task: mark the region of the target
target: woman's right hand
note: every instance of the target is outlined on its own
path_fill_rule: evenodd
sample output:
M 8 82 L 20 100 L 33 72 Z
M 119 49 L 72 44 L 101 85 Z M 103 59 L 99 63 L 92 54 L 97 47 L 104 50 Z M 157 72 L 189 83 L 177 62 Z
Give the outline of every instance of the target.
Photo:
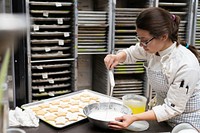
M 135 119 L 133 115 L 123 115 L 123 116 L 115 118 L 116 121 L 110 121 L 108 125 L 109 127 L 110 128 L 116 130 L 120 130 L 125 129 L 131 124 L 135 121 Z
M 120 61 L 120 60 L 118 56 L 113 54 L 109 54 L 104 58 L 104 62 L 105 64 L 107 69 L 112 69 L 121 62 Z

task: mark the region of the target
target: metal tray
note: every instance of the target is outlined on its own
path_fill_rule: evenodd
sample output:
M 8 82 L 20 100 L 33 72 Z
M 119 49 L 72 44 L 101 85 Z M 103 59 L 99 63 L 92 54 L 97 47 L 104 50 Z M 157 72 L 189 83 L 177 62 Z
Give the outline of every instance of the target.
M 98 11 L 78 11 L 79 14 L 106 14 L 108 12 Z
M 72 64 L 68 64 L 67 63 L 63 64 L 58 64 L 44 65 L 32 65 L 31 68 L 34 69 L 44 69 L 53 68 L 57 68 L 68 67 Z
M 38 26 L 39 29 L 63 29 L 68 28 L 71 26 L 69 25 L 57 25 L 53 24 L 55 25 L 32 25 L 33 30 L 35 26 Z
M 144 73 L 146 71 L 132 71 L 126 72 L 128 71 L 124 72 L 126 71 L 120 72 L 119 70 L 118 72 L 114 71 L 114 74 L 133 74 L 140 73 Z
M 58 19 L 62 19 L 64 21 L 68 21 L 72 18 L 63 18 L 65 17 L 61 18 L 62 17 L 56 18 L 51 18 L 53 17 L 49 18 L 37 17 L 38 18 L 34 17 L 31 17 L 31 20 L 34 21 L 45 21 L 43 22 L 48 21 L 58 21 Z
M 65 71 L 61 71 L 55 72 L 50 72 L 40 73 L 42 72 L 38 73 L 32 73 L 32 76 L 41 76 L 45 74 L 50 75 L 55 75 L 68 74 L 72 72 L 68 70 Z
M 46 40 L 48 39 L 44 39 L 42 40 L 31 40 L 31 44 L 53 44 L 58 43 L 59 45 L 59 41 L 64 41 L 64 43 L 68 43 L 72 41 L 69 39 L 65 40 L 53 39 L 49 40 L 51 39 Z
M 79 26 L 78 28 L 79 30 L 88 31 L 106 31 L 106 27 L 88 27 L 82 26 L 84 27 Z
M 97 33 L 102 34 L 106 34 L 106 30 L 100 31 L 96 31 L 90 30 L 92 31 L 87 30 L 89 31 L 81 30 L 77 32 L 80 34 L 94 34 L 92 33 L 99 34 Z M 88 38 L 90 38 L 89 36 Z
M 125 87 L 123 88 L 130 87 L 141 87 L 143 85 L 141 84 L 132 84 L 128 83 L 130 84 L 116 84 L 116 87 L 118 88 L 122 88 Z
M 104 21 L 80 21 L 79 19 L 78 23 L 81 25 L 82 24 L 106 24 L 108 22 Z
M 72 84 L 66 83 L 68 84 L 56 84 L 43 86 L 32 86 L 32 89 L 35 90 L 40 90 L 38 89 L 43 88 L 45 90 L 56 88 L 61 88 L 68 87 Z
M 49 92 L 37 93 L 32 93 L 32 96 L 37 99 L 38 98 L 43 97 L 46 96 L 44 97 L 48 96 L 52 97 L 53 96 L 64 94 L 70 93 L 72 91 L 70 90 L 62 90 L 58 91 L 53 91 Z
M 102 45 L 104 46 L 78 46 L 78 48 L 83 49 L 89 49 L 90 48 L 94 49 L 97 48 L 95 49 L 100 48 L 105 48 L 107 46 Z
M 141 87 L 131 87 L 119 88 L 115 87 L 114 90 L 115 91 L 131 91 L 129 90 L 134 91 L 139 91 L 143 90 L 143 89 L 142 85 Z
M 70 6 L 73 4 L 69 2 L 30 2 L 29 1 L 30 5 L 43 6 L 56 6 L 58 7 L 61 6 L 59 7 L 64 6 Z
M 58 52 L 56 53 L 51 53 L 45 54 L 47 53 L 43 54 L 45 53 L 41 54 L 32 54 L 31 57 L 36 59 L 41 58 L 55 58 L 64 57 L 68 57 L 72 54 L 63 54 Z
M 83 27 L 89 27 L 94 28 L 99 27 L 104 28 L 108 27 L 108 24 L 78 24 L 78 26 Z
M 79 39 L 78 42 L 79 43 L 88 43 L 86 42 L 91 43 L 100 43 L 98 42 L 106 43 L 106 40 L 93 40 L 87 39 L 89 40 L 83 40 Z
M 47 32 L 31 32 L 31 35 L 34 36 L 64 36 L 64 37 L 70 36 L 71 32 L 49 32 L 45 31 Z M 66 35 L 67 36 L 65 36 L 65 35 Z
M 103 52 L 107 50 L 105 49 L 80 49 L 79 47 L 78 52 Z
M 105 34 L 88 34 L 84 33 L 86 34 L 78 34 L 78 37 L 89 37 L 87 36 L 96 37 L 105 37 L 107 35 Z
M 31 50 L 34 51 L 46 51 L 47 52 L 52 51 L 56 51 L 67 50 L 71 48 L 69 47 L 61 47 L 56 46 L 52 47 L 32 47 Z
M 34 83 L 44 83 L 52 81 L 66 81 L 72 78 L 68 77 L 65 77 L 63 78 L 55 78 L 41 79 L 37 79 L 31 81 Z
M 118 91 L 114 90 L 113 94 L 120 94 L 118 95 L 123 94 L 124 95 L 126 93 L 130 93 L 128 94 L 133 93 L 140 93 L 144 91 L 142 90 L 128 90 Z
M 62 11 L 56 10 L 58 11 L 54 10 L 55 11 L 49 10 L 32 10 L 29 12 L 33 13 L 37 13 L 42 14 L 46 13 L 49 14 L 67 14 L 71 12 L 69 11 Z
M 86 90 L 88 89 L 70 93 L 65 95 L 59 96 L 52 98 L 47 99 L 36 102 L 31 103 L 22 105 L 21 108 L 26 109 L 36 109 L 38 106 L 41 110 L 47 111 L 44 115 L 37 115 L 40 119 L 54 127 L 58 128 L 62 128 L 73 124 L 85 119 L 86 119 L 86 116 L 82 112 L 85 105 L 95 102 L 95 100 L 101 102 L 109 102 L 109 98 L 111 102 L 114 102 L 122 104 L 122 101 L 119 99 L 113 97 L 109 97 L 108 95 L 103 94 L 90 90 Z M 61 118 L 67 118 L 70 116 L 68 115 L 76 116 L 78 115 L 77 119 L 72 121 L 68 121 L 66 122 L 62 125 L 58 125 L 54 122 L 46 120 L 46 116 L 50 115 L 54 115 L 58 113 L 55 112 L 53 113 L 48 112 L 47 109 L 48 110 L 52 108 L 53 110 L 56 106 L 60 112 L 63 111 L 63 112 L 66 111 L 66 114 Z M 67 102 L 70 107 L 67 107 L 62 110 L 60 107 L 62 104 L 63 106 L 65 105 L 63 101 L 65 101 L 66 100 L 70 100 Z M 71 112 L 69 111 L 75 108 L 75 106 L 79 107 L 77 112 L 77 109 L 75 113 L 75 111 Z M 49 107 L 47 108 L 41 108 L 45 105 L 49 105 Z M 56 102 L 60 104 L 59 105 L 55 105 Z M 91 100 L 88 102 L 87 98 Z M 58 117 L 54 119 L 58 119 Z M 78 106 L 77 104 L 78 102 Z M 86 100 L 83 100 L 84 99 Z
M 176 6 L 174 7 L 181 6 L 187 6 L 187 3 L 178 3 L 170 2 L 172 3 L 164 2 L 159 2 L 159 6 Z

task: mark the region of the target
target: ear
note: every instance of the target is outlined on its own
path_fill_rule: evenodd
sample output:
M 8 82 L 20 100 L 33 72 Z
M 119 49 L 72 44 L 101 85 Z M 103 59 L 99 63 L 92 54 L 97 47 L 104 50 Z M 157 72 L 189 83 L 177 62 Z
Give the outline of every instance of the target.
M 168 38 L 168 34 L 165 34 L 161 36 L 161 40 L 164 41 L 166 41 Z

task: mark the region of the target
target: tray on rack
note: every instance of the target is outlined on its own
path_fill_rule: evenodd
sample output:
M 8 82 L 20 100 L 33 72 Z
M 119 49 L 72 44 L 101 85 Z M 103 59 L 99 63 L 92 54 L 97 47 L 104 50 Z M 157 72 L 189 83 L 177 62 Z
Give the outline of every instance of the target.
M 62 128 L 78 122 L 82 120 L 86 119 L 86 117 L 83 113 L 83 108 L 87 105 L 91 103 L 98 102 L 108 102 L 110 97 L 107 95 L 99 93 L 94 91 L 88 90 L 83 90 L 75 92 L 74 92 L 60 96 L 43 100 L 36 102 L 31 103 L 22 105 L 21 108 L 26 109 L 31 109 L 40 119 L 56 128 Z M 112 96 L 110 101 L 119 103 L 123 102 L 119 99 L 113 97 Z
M 39 6 L 54 6 L 59 7 L 66 6 L 70 6 L 73 4 L 70 2 L 30 2 L 29 1 L 30 5 Z
M 38 73 L 34 72 L 36 73 L 32 73 L 32 76 L 37 76 L 50 75 L 55 75 L 68 74 L 72 72 L 68 70 L 66 70 L 64 71 L 51 72 L 47 72 L 41 73 L 42 72 Z
M 41 79 L 36 79 L 31 81 L 34 83 L 43 83 L 48 82 L 48 83 L 52 81 L 65 81 L 70 80 L 70 77 L 65 77 L 63 78 L 55 78 Z

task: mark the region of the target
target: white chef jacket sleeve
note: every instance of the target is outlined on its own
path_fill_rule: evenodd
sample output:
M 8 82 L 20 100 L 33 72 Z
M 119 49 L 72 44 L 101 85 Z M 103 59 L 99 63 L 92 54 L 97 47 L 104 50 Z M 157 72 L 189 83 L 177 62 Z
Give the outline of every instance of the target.
M 125 61 L 122 63 L 129 64 L 137 62 L 135 61 L 146 60 L 147 56 L 147 54 L 145 50 L 138 44 L 140 43 L 137 43 L 137 44 L 126 49 L 120 50 L 117 52 L 123 51 L 125 52 L 127 56 Z
M 199 67 L 198 64 L 196 68 L 192 67 L 184 67 L 177 71 L 177 72 L 175 75 L 174 81 L 171 84 L 168 91 L 167 96 L 164 101 L 164 104 L 153 107 L 153 111 L 154 111 L 158 122 L 164 121 L 169 119 L 184 112 L 187 103 L 190 97 L 191 97 L 200 78 L 199 77 L 200 73 L 199 72 Z

